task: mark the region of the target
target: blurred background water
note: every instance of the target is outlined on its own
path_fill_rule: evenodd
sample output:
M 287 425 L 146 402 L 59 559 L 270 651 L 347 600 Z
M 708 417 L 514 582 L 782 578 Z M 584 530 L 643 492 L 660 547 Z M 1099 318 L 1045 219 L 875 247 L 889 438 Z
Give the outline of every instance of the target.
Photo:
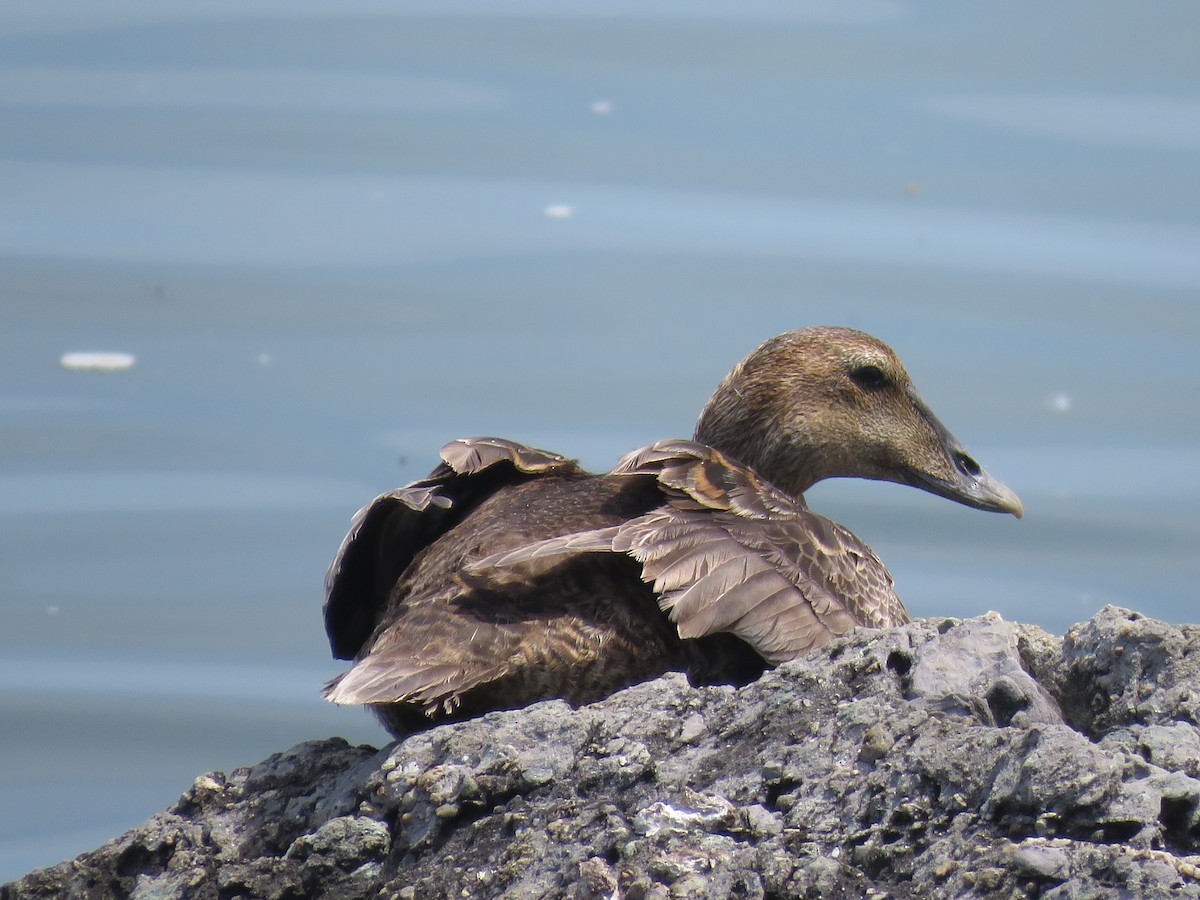
M 379 491 L 426 474 L 442 442 L 467 433 L 508 435 L 608 468 L 623 451 L 664 436 L 687 436 L 706 397 L 729 367 L 768 335 L 805 324 L 842 323 L 872 331 L 899 350 L 926 399 L 971 451 L 1025 499 L 1026 520 L 981 514 L 899 486 L 846 482 L 820 484 L 809 501 L 863 536 L 888 564 L 913 614 L 970 616 L 990 609 L 1058 632 L 1110 602 L 1176 622 L 1196 620 L 1200 485 L 1200 53 L 1200 7 L 1190 2 L 973 4 L 879 0 L 550 2 L 74 2 L 50 0 L 0 9 L 0 354 L 0 881 L 92 847 L 168 805 L 202 771 L 247 765 L 301 740 L 337 734 L 378 745 L 387 737 L 362 710 L 327 706 L 317 691 L 342 666 L 329 659 L 320 619 L 322 575 L 355 509 Z M 128 352 L 136 362 L 120 372 L 73 371 L 59 362 L 70 351 Z

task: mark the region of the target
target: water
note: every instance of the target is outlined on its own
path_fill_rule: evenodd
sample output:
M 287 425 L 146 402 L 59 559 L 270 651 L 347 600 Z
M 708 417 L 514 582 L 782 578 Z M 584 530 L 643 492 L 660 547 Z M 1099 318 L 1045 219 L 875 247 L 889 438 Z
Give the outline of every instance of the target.
M 852 527 L 886 560 L 914 614 L 974 615 L 988 609 L 1059 632 L 1111 601 L 1172 621 L 1195 621 L 1200 473 L 1200 326 L 1200 64 L 1193 48 L 1200 12 L 1193 4 L 738 3 L 370 3 L 127 3 L 10 4 L 0 15 L 0 604 L 0 880 L 78 853 L 165 808 L 199 772 L 248 764 L 300 740 L 335 734 L 379 744 L 386 736 L 363 712 L 322 704 L 318 686 L 341 668 L 329 658 L 319 619 L 321 577 L 354 509 L 380 490 L 425 474 L 445 440 L 494 432 L 556 449 L 605 469 L 627 448 L 689 431 L 703 401 L 729 366 L 767 335 L 824 321 L 865 328 L 896 346 L 931 405 L 977 457 L 1023 496 L 1026 520 L 987 516 L 899 486 L 838 481 L 816 487 L 811 504 Z M 58 364 L 71 351 L 121 351 L 137 358 L 125 372 L 71 371 Z

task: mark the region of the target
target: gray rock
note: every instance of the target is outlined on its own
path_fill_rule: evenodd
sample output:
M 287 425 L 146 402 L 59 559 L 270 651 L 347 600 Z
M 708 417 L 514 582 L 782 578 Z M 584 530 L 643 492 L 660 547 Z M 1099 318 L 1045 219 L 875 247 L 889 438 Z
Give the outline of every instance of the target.
M 1149 725 L 1141 729 L 1137 735 L 1137 751 L 1149 762 L 1157 766 L 1175 771 L 1182 771 L 1193 777 L 1200 776 L 1200 730 L 1194 724 L 1178 721 L 1168 725 Z
M 1060 638 L 989 615 L 967 620 L 925 620 L 891 631 L 860 630 L 743 688 L 691 688 L 680 675 L 648 682 L 576 711 L 557 701 L 432 729 L 378 751 L 333 739 L 302 744 L 250 768 L 201 776 L 171 809 L 76 860 L 32 873 L 0 889 L 0 900 L 54 897 L 231 898 L 472 897 L 664 898 L 681 897 L 1200 897 L 1200 685 L 1200 628 L 1172 626 L 1108 607 Z

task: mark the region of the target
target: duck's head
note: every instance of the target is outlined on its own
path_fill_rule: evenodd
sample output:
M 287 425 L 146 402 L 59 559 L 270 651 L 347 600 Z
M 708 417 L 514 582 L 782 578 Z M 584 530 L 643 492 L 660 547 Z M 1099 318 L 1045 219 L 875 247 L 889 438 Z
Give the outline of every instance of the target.
M 768 340 L 734 368 L 704 407 L 694 438 L 739 460 L 782 489 L 798 496 L 817 481 L 832 477 L 859 477 L 908 484 L 978 509 L 1010 513 L 1020 518 L 1023 506 L 1015 493 L 980 467 L 921 399 L 897 355 L 885 344 L 865 333 L 842 327 L 812 327 L 784 333 Z

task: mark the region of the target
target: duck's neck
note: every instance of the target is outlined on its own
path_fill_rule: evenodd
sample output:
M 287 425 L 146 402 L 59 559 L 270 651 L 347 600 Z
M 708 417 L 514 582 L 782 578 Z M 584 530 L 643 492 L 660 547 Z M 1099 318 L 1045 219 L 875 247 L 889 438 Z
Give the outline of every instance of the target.
M 779 489 L 798 499 L 816 482 L 828 476 L 826 461 L 819 447 L 806 440 L 803 429 L 781 429 L 764 416 L 746 415 L 753 405 L 733 391 L 718 391 L 705 407 L 697 424 L 693 440 L 718 450 L 747 467 Z

